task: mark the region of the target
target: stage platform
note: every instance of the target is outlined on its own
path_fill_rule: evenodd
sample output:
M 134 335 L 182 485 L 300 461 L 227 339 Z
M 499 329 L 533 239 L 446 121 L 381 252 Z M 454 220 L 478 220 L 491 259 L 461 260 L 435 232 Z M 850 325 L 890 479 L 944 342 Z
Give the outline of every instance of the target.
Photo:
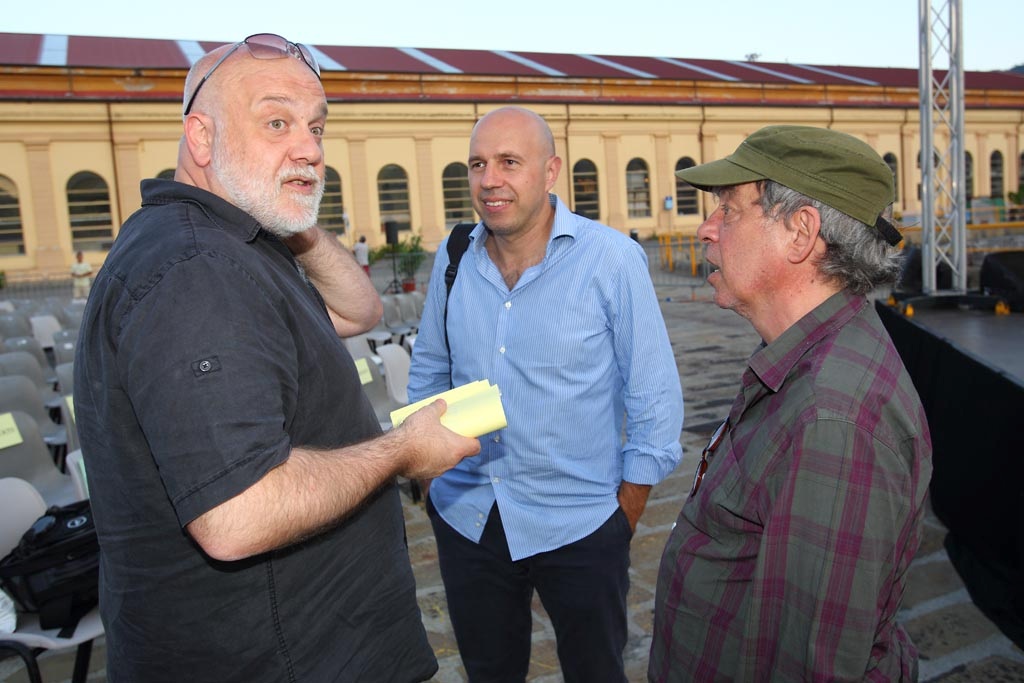
M 1024 325 L 1024 313 L 996 314 L 994 297 L 976 296 L 907 297 L 895 305 L 879 300 L 875 305 L 915 384 L 927 414 L 933 445 L 933 475 L 929 493 L 935 514 L 949 530 L 945 545 L 948 553 L 976 605 L 1019 647 L 1024 647 L 1024 511 Z

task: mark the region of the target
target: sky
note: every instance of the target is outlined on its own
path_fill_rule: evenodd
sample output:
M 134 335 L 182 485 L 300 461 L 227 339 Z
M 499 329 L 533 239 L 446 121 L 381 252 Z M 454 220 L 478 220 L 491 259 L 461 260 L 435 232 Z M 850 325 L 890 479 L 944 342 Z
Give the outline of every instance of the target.
M 488 49 L 513 51 L 655 56 L 697 59 L 745 60 L 754 54 L 757 61 L 834 65 L 918 68 L 918 0 L 713 0 L 699 3 L 688 0 L 512 0 L 497 2 L 458 0 L 340 0 L 312 2 L 207 0 L 201 3 L 141 2 L 134 0 L 37 0 L 18 4 L 17 12 L 4 12 L 0 32 L 137 37 L 233 42 L 253 33 L 276 32 L 293 41 L 324 45 Z M 1020 0 L 962 0 L 964 68 L 971 71 L 1003 70 L 1024 63 L 1024 42 L 1020 38 L 1021 18 Z M 933 68 L 948 67 L 947 53 L 933 47 Z M 929 0 L 930 8 L 947 4 Z M 940 11 L 944 21 L 949 10 Z

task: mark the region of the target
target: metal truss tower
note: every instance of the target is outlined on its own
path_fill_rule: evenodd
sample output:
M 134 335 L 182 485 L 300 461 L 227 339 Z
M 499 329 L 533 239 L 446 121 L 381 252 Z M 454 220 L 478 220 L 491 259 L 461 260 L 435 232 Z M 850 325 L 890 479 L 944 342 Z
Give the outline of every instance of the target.
M 963 294 L 967 288 L 966 235 L 966 181 L 964 135 L 964 86 L 961 0 L 919 0 L 919 43 L 920 57 L 919 78 L 921 141 L 920 163 L 922 178 L 922 292 L 927 295 L 940 293 Z M 940 292 L 938 274 L 943 263 L 948 266 L 952 275 L 951 288 Z M 936 72 L 932 67 L 945 68 L 945 72 Z

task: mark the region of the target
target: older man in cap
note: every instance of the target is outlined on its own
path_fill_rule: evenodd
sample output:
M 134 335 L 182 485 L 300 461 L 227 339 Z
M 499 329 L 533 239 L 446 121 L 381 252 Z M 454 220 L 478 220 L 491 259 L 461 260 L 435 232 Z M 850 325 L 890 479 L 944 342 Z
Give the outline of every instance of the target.
M 678 177 L 717 196 L 719 204 L 698 231 L 714 270 L 709 277 L 718 305 L 746 317 L 763 339 L 743 375 L 741 388 L 728 416 L 704 450 L 692 488 L 665 547 L 659 575 L 649 676 L 650 681 L 849 680 L 916 680 L 917 652 L 897 618 L 909 566 L 918 547 L 931 468 L 931 447 L 924 410 L 900 358 L 866 296 L 898 275 L 900 234 L 888 220 L 894 195 L 892 172 L 868 144 L 843 133 L 804 126 L 769 126 L 749 136 L 730 157 L 678 172 Z

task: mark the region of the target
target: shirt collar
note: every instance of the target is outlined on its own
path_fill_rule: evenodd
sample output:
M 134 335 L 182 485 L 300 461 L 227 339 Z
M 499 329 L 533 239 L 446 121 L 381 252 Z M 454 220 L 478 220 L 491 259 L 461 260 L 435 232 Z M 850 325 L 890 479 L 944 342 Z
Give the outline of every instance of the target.
M 235 234 L 246 242 L 251 242 L 260 234 L 262 227 L 258 221 L 246 212 L 217 195 L 201 188 L 171 180 L 159 179 L 146 179 L 141 182 L 142 205 L 164 205 L 179 202 L 189 202 L 197 205 L 226 232 Z M 272 234 L 264 230 L 264 235 L 271 236 Z
M 867 305 L 867 299 L 843 290 L 830 297 L 786 330 L 774 342 L 762 346 L 750 359 L 749 366 L 767 388 L 774 392 L 779 391 L 785 379 L 799 360 L 811 348 L 837 329 L 843 326 Z

